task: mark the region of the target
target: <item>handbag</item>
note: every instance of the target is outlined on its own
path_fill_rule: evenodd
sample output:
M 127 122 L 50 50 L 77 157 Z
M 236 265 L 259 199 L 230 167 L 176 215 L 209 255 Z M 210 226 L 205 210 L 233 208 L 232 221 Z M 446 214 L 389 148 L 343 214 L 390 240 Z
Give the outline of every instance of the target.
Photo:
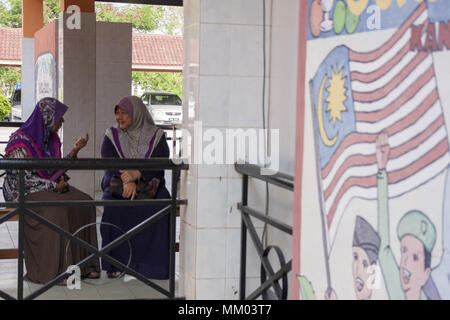
M 150 182 L 145 182 L 141 181 L 137 184 L 136 189 L 136 194 L 135 199 L 153 199 L 158 191 L 160 180 L 154 177 Z M 123 182 L 120 177 L 113 175 L 110 181 L 109 188 L 111 196 L 118 199 L 127 199 L 122 196 L 123 190 Z

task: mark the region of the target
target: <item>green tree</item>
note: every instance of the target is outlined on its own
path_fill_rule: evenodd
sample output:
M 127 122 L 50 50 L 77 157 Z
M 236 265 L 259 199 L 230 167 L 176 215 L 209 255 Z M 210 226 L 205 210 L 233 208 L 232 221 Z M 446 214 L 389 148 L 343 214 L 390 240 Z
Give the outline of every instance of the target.
M 178 7 L 157 6 L 147 5 L 139 5 L 117 6 L 113 4 L 104 4 L 96 3 L 96 10 L 97 20 L 101 21 L 116 22 L 125 22 L 132 23 L 134 32 L 155 32 L 172 35 L 181 35 L 183 28 L 183 9 Z M 159 91 L 172 92 L 178 94 L 181 98 L 182 90 L 182 77 L 181 73 L 161 72 L 143 72 L 137 71 L 132 74 L 133 87 L 141 86 L 146 91 Z
M 15 84 L 19 83 L 21 80 L 21 68 L 13 67 L 0 67 L 0 94 L 9 97 L 11 96 L 14 89 Z
M 172 35 L 182 35 L 183 19 L 183 9 L 179 7 L 160 6 L 150 5 L 135 5 L 119 6 L 111 4 L 96 3 L 95 9 L 98 21 L 117 22 L 123 22 L 132 23 L 134 31 L 139 32 L 156 32 Z
M 58 19 L 60 11 L 60 0 L 44 0 L 44 25 L 46 25 L 53 20 Z
M 164 9 L 164 13 L 160 23 L 159 29 L 165 34 L 172 35 L 183 35 L 183 8 L 181 7 L 166 6 Z
M 0 0 L 0 27 L 22 28 L 22 0 Z M 46 25 L 51 21 L 58 18 L 60 10 L 60 0 L 44 0 L 44 24 Z
M 147 32 L 157 30 L 159 26 L 159 22 L 162 18 L 164 9 L 160 6 L 146 5 L 136 5 L 118 6 L 111 4 L 104 4 L 98 3 L 96 6 L 97 21 L 116 22 L 121 22 L 132 23 L 134 31 Z
M 0 121 L 4 121 L 3 120 L 7 115 L 11 113 L 11 106 L 9 100 L 5 97 L 1 95 L 0 96 Z
M 0 0 L 0 27 L 22 28 L 22 0 Z
M 181 35 L 183 22 L 183 12 L 181 7 L 160 6 L 150 5 L 133 5 L 119 6 L 112 4 L 96 3 L 95 8 L 98 21 L 119 22 L 125 22 L 132 23 L 135 31 L 142 32 L 147 32 L 158 31 L 165 34 L 174 35 Z M 22 0 L 0 0 L 0 27 L 22 28 Z M 44 24 L 46 25 L 51 21 L 58 18 L 60 10 L 60 0 L 44 0 Z
M 132 78 L 134 86 L 140 85 L 144 91 L 156 91 L 176 93 L 181 97 L 182 93 L 182 73 L 168 72 L 144 72 L 136 71 L 132 73 Z

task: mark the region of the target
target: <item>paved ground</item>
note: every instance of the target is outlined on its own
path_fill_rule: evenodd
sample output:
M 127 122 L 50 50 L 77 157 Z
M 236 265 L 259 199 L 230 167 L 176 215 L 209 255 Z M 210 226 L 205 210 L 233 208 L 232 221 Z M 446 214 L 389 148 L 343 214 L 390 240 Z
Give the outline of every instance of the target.
M 126 275 L 123 279 L 108 279 L 105 272 L 102 272 L 101 278 L 97 280 L 90 280 L 82 281 L 80 290 L 75 289 L 71 290 L 66 287 L 56 286 L 37 298 L 40 299 L 53 299 L 57 300 L 74 299 L 86 299 L 90 300 L 113 299 L 161 299 L 165 297 L 157 291 L 132 277 Z M 17 259 L 0 260 L 0 289 L 13 297 L 17 297 Z M 17 248 L 18 240 L 18 222 L 6 222 L 0 225 L 0 249 Z M 29 282 L 24 282 L 24 295 L 28 295 L 42 286 Z M 169 288 L 169 282 L 165 280 L 151 280 L 168 291 Z M 176 273 L 176 290 L 178 286 L 178 270 Z

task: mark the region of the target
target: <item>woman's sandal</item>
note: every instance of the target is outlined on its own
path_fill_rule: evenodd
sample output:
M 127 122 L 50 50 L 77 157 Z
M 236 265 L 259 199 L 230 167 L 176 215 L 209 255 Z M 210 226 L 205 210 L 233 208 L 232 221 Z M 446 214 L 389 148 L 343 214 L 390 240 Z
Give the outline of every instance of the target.
M 121 276 L 121 272 L 119 271 L 108 271 L 107 274 L 108 278 L 119 278 Z
M 95 271 L 92 271 L 90 272 L 86 275 L 81 278 L 94 279 L 98 279 L 102 276 L 101 275 L 100 273 Z
M 68 278 L 64 279 L 60 282 L 55 285 L 57 286 L 67 286 L 67 279 Z

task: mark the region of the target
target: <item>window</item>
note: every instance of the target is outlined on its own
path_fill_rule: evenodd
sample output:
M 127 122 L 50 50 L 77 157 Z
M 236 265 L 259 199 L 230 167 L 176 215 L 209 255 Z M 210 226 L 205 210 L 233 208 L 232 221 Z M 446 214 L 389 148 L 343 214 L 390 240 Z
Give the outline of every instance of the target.
M 12 105 L 13 103 L 13 105 L 20 104 L 21 102 L 21 90 L 16 90 L 13 95 Z
M 182 105 L 181 99 L 176 95 L 153 94 L 152 94 L 151 97 L 151 105 Z

